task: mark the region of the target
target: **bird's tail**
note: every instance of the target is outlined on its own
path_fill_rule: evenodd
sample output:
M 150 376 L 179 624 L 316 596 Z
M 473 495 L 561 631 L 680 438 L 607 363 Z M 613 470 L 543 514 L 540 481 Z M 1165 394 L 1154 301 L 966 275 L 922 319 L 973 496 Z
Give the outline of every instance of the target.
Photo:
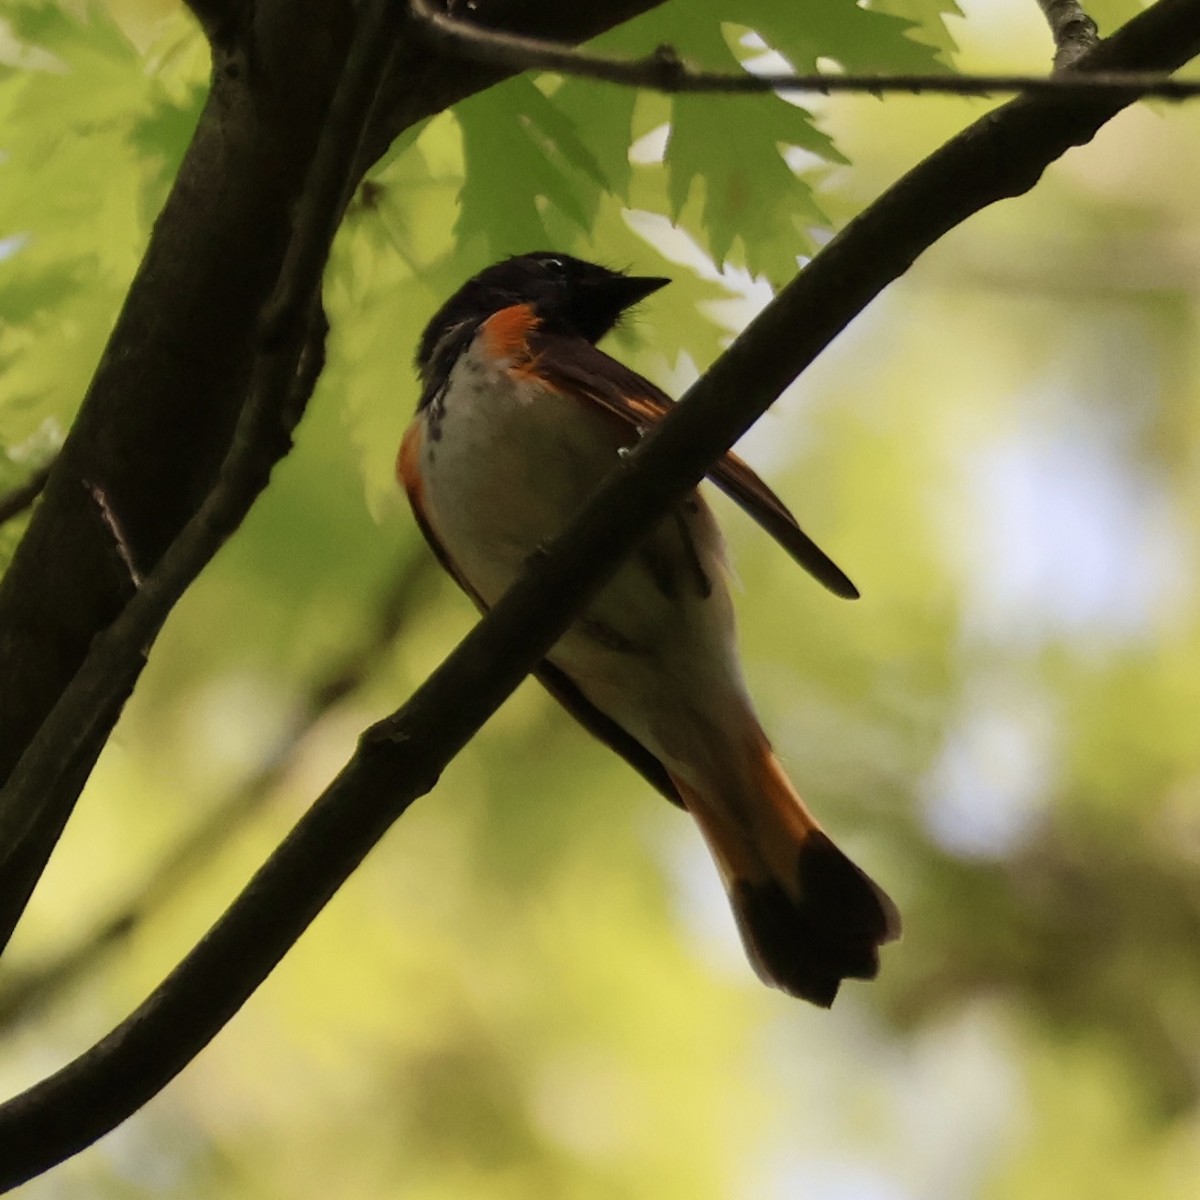
M 879 972 L 878 946 L 900 936 L 900 917 L 890 897 L 836 847 L 822 830 L 790 782 L 756 723 L 737 779 L 721 786 L 719 794 L 672 776 L 688 808 L 698 822 L 724 880 L 749 960 L 765 983 L 822 1006 L 831 1006 L 843 978 L 871 979 Z

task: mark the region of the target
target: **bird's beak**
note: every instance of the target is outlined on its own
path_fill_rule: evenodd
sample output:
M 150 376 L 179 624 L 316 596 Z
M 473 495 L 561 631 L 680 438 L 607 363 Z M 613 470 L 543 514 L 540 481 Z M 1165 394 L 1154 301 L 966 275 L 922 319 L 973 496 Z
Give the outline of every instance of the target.
M 671 282 L 670 278 L 660 277 L 619 276 L 605 281 L 604 288 L 617 311 L 623 310 L 642 300 Z

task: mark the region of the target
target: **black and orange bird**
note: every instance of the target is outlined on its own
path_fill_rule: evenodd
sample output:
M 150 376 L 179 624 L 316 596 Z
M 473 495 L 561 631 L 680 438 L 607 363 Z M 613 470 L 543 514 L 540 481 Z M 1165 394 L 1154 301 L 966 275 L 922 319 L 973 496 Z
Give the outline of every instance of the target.
M 535 674 L 569 712 L 696 820 L 724 882 L 750 962 L 764 982 L 820 1005 L 830 1006 L 844 978 L 873 979 L 879 967 L 878 947 L 899 935 L 899 916 L 888 896 L 834 845 L 793 788 L 756 717 L 739 667 L 723 537 L 706 500 L 695 490 L 647 535 L 543 661 Z M 671 398 L 596 346 L 628 309 L 670 281 L 628 275 L 561 254 L 543 252 L 512 257 L 475 275 L 439 309 L 423 333 L 415 359 L 423 387 L 416 416 L 403 438 L 397 469 L 419 524 L 439 561 L 482 611 L 499 600 L 530 555 L 559 534 L 630 445 L 671 408 Z M 853 583 L 801 530 L 786 507 L 742 461 L 728 453 L 709 472 L 712 481 L 760 523 L 808 571 L 838 596 L 857 596 Z

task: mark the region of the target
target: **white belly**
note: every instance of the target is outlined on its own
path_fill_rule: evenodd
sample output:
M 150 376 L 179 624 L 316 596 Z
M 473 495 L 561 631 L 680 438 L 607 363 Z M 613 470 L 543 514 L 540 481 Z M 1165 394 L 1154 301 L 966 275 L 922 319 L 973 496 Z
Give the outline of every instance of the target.
M 450 556 L 489 606 L 494 603 L 509 585 L 530 554 L 553 538 L 582 506 L 617 460 L 618 445 L 611 425 L 578 402 L 523 381 L 518 384 L 505 371 L 487 372 L 470 356 L 456 367 L 439 413 L 431 414 L 424 437 L 422 472 L 429 515 Z

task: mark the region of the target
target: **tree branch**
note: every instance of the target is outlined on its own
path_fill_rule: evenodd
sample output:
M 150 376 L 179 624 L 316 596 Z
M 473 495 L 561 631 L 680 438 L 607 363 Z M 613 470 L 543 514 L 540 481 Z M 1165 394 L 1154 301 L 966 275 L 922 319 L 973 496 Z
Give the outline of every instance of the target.
M 368 163 L 380 155 L 403 130 L 459 101 L 521 71 L 524 67 L 465 60 L 460 53 L 443 54 L 417 28 L 414 18 L 414 36 L 406 40 L 380 107 L 380 118 L 367 137 Z M 476 25 L 499 33 L 530 34 L 561 44 L 573 44 L 587 40 L 660 5 L 664 0 L 592 0 L 587 4 L 563 3 L 558 0 L 476 0 L 471 9 Z
M 253 774 L 219 802 L 158 861 L 136 889 L 106 915 L 90 924 L 73 943 L 50 960 L 5 977 L 0 984 L 0 1032 L 29 1019 L 67 987 L 121 945 L 254 817 L 294 767 L 297 753 L 315 727 L 333 708 L 362 687 L 376 671 L 410 617 L 414 592 L 433 569 L 433 562 L 421 546 L 403 564 L 383 593 L 365 637 L 325 669 L 286 721 L 286 726 Z
M 452 17 L 433 8 L 428 0 L 409 0 L 429 40 L 442 50 L 513 71 L 536 69 L 666 93 L 760 94 L 778 92 L 901 94 L 989 96 L 999 93 L 1120 95 L 1182 100 L 1200 95 L 1200 81 L 1171 80 L 1162 72 L 1095 72 L 1039 76 L 1020 74 L 954 75 L 902 74 L 801 74 L 786 72 L 712 72 L 690 65 L 669 45 L 659 46 L 653 53 L 638 59 L 614 59 L 586 53 L 560 43 L 508 33 Z M 1073 0 L 1038 0 L 1050 15 L 1059 48 L 1056 66 L 1075 65 L 1086 48 L 1097 44 L 1095 27 Z M 1086 40 L 1083 22 L 1091 29 L 1091 41 Z
M 148 575 L 213 488 L 256 368 L 258 319 L 276 284 L 329 102 L 344 64 L 354 6 L 319 0 L 257 0 L 240 8 L 228 38 L 214 40 L 212 90 L 150 244 L 61 455 L 0 586 L 0 784 L 5 780 L 82 664 L 98 634 L 110 626 L 135 593 L 134 575 Z M 505 76 L 506 71 L 438 56 L 423 39 L 402 36 L 350 179 L 353 184 L 401 130 Z M 0 873 L 0 946 L 5 942 L 124 701 L 118 695 L 59 798 L 37 798 L 28 841 Z M 659 0 L 598 0 L 586 5 L 566 5 L 550 0 L 480 0 L 476 10 L 501 29 L 542 29 L 563 41 L 589 37 L 654 6 Z M 132 573 L 92 496 L 99 487 L 120 528 Z M 315 339 L 306 358 L 309 375 L 320 366 Z
M 49 477 L 53 460 L 37 470 L 26 480 L 0 496 L 0 525 L 26 511 L 42 492 Z
M 258 324 L 258 344 L 249 394 L 214 488 L 148 577 L 141 578 L 135 551 L 108 494 L 102 494 L 101 512 L 121 560 L 138 590 L 111 626 L 95 638 L 83 662 L 0 789 L 0 873 L 7 882 L 0 909 L 0 937 L 7 940 L 72 809 L 82 781 L 143 665 L 145 653 L 174 604 L 247 513 L 274 465 L 290 446 L 289 435 L 315 384 L 323 360 L 324 318 L 314 307 L 329 247 L 350 194 L 350 174 L 397 37 L 390 0 L 374 0 L 365 6 L 317 148 L 274 293 Z
M 922 162 L 828 244 L 731 345 L 664 422 L 618 465 L 581 515 L 545 554 L 533 559 L 516 583 L 403 708 L 365 733 L 356 754 L 208 934 L 146 1001 L 112 1033 L 63 1069 L 0 1108 L 0 1185 L 13 1187 L 80 1149 L 127 1117 L 178 1073 L 240 1007 L 387 829 L 417 797 L 432 789 L 442 769 L 549 648 L 644 530 L 701 479 L 706 469 L 870 301 L 948 230 L 995 200 L 1028 192 L 1050 163 L 1072 146 L 1084 143 L 1127 102 L 1123 98 L 1073 99 L 1022 97 L 988 114 Z M 1200 52 L 1200 4 L 1195 0 L 1161 0 L 1088 55 L 1085 63 L 1099 69 L 1172 70 Z
M 1072 68 L 1091 50 L 1099 43 L 1097 26 L 1081 7 L 1077 0 L 1037 0 L 1049 24 L 1056 48 L 1054 66 L 1057 71 L 1066 71 Z

